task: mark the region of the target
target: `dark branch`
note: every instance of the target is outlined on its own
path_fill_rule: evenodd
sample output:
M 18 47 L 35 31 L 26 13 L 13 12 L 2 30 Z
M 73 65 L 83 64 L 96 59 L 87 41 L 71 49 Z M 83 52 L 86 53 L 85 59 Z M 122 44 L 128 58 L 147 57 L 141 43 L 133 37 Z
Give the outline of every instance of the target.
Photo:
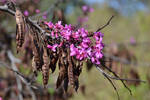
M 128 81 L 141 82 L 145 83 L 147 82 L 142 80 L 136 79 L 131 79 L 119 78 L 119 76 L 114 72 L 110 69 L 108 67 L 104 66 L 104 68 L 105 68 L 110 72 L 116 75 L 115 76 L 115 77 L 112 76 L 106 73 L 105 73 L 109 78 L 117 80 Z M 99 66 L 98 67 L 99 69 Z
M 116 87 L 112 81 L 110 76 L 103 71 L 100 67 L 95 67 L 105 76 L 103 77 L 107 77 L 105 78 L 110 82 L 114 89 L 118 97 L 118 100 L 120 100 L 120 97 L 118 91 Z
M 45 30 L 42 29 L 37 23 L 37 21 L 34 21 L 29 18 L 25 18 L 26 22 L 28 22 L 42 33 L 46 33 Z M 0 11 L 3 11 L 8 13 L 14 16 L 15 16 L 15 11 L 14 11 L 10 9 L 9 9 L 7 5 L 3 5 L 5 6 L 0 6 Z
M 96 32 L 98 32 L 103 29 L 110 24 L 111 20 L 115 17 L 113 16 L 111 16 L 111 17 L 106 24 L 99 28 L 98 28 Z M 88 37 L 92 37 L 94 34 L 94 32 L 89 32 Z
M 103 29 L 110 24 L 110 23 L 114 17 L 114 15 L 112 15 L 110 19 L 109 19 L 107 23 L 98 29 L 97 30 L 96 32 L 98 32 Z
M 130 92 L 130 95 L 132 95 L 132 91 L 127 87 L 123 80 L 119 78 L 115 72 L 111 71 L 109 72 L 111 72 L 117 77 L 114 77 L 108 74 L 102 70 L 101 69 L 99 66 L 96 66 L 97 69 L 103 74 L 105 75 L 103 76 L 106 76 L 111 79 L 118 80 L 120 80 L 123 84 L 126 89 Z
M 15 16 L 15 11 L 14 11 L 10 9 L 9 9 L 7 5 L 3 5 L 5 6 L 0 6 L 0 10 L 8 13 L 14 16 Z

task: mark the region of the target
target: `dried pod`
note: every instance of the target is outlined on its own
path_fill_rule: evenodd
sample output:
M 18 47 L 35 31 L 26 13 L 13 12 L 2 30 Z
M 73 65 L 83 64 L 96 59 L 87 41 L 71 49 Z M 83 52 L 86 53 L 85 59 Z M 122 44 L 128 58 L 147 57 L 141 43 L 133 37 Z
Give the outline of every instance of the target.
M 82 70 L 83 62 L 78 62 L 75 64 L 73 65 L 76 65 L 73 72 L 74 74 L 74 80 L 75 90 L 77 91 L 79 87 L 79 83 L 78 79 L 80 74 L 81 74 Z M 73 56 L 72 59 L 74 59 Z
M 54 72 L 56 68 L 56 64 L 58 60 L 59 57 L 58 54 L 54 53 L 50 53 L 51 57 L 50 56 L 51 61 L 50 59 L 50 65 L 49 66 L 52 71 L 52 74 Z
M 32 59 L 32 69 L 35 76 L 37 76 L 37 71 L 38 71 L 36 67 L 36 63 L 34 59 L 34 56 Z
M 75 75 L 74 79 L 75 91 L 77 91 L 79 87 L 79 79 L 78 81 L 79 76 Z
M 65 92 L 67 92 L 68 88 L 68 82 L 69 84 L 68 76 L 66 76 L 64 80 L 63 89 L 64 87 Z
M 69 65 L 68 68 L 68 75 L 70 86 L 71 84 L 73 88 L 74 86 L 74 79 L 73 66 L 72 61 L 70 55 L 68 55 L 68 59 L 67 60 Z
M 92 69 L 93 65 L 93 63 L 89 60 L 87 60 L 86 65 L 88 71 L 90 71 Z
M 59 75 L 57 79 L 56 86 L 56 88 L 59 88 L 61 86 L 62 82 L 63 81 L 66 76 L 67 78 L 67 73 L 66 69 L 62 55 L 59 59 L 59 64 L 58 62 L 59 66 Z
M 21 11 L 17 8 L 16 11 L 15 15 L 16 19 L 16 39 L 17 49 L 17 53 L 18 53 L 24 42 L 25 32 L 25 22 L 24 17 Z
M 32 44 L 31 46 L 32 42 L 32 36 L 29 34 L 28 33 L 25 37 L 25 41 L 23 47 L 23 48 L 25 51 L 24 55 L 22 59 L 22 62 L 25 64 L 29 64 L 31 60 L 33 57 L 32 48 Z
M 32 46 L 33 50 L 32 48 L 33 52 L 34 60 L 35 61 L 37 70 L 41 70 L 41 67 L 43 63 L 43 59 L 41 57 L 40 49 L 36 40 L 34 38 L 32 41 Z
M 45 87 L 48 83 L 49 77 L 49 63 L 50 63 L 48 54 L 47 49 L 46 47 L 43 47 L 43 61 L 44 63 L 42 67 L 43 83 Z
M 137 71 L 138 70 L 132 69 L 130 69 L 129 73 L 128 78 L 133 79 L 140 79 L 139 75 Z M 131 82 L 133 81 L 129 82 L 126 82 L 130 85 L 132 85 L 136 86 L 140 85 L 140 82 L 136 81 Z

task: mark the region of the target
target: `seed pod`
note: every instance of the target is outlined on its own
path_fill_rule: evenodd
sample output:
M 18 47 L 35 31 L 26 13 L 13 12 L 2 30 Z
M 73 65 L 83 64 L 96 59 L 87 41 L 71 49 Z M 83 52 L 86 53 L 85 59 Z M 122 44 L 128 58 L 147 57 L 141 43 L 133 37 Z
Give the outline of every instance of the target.
M 69 80 L 68 79 L 68 75 L 67 75 L 64 80 L 63 89 L 64 87 L 65 92 L 67 92 L 68 88 L 68 84 Z
M 58 65 L 59 63 L 59 76 L 58 76 L 56 84 L 56 88 L 59 88 L 61 86 L 62 82 L 67 75 L 67 73 L 64 62 L 63 57 L 60 57 L 59 61 Z
M 74 72 L 73 70 L 74 75 L 74 79 L 75 91 L 77 91 L 79 87 L 79 83 L 78 79 L 80 74 L 82 70 L 83 62 L 77 62 L 76 66 L 74 68 Z M 72 59 L 74 59 L 73 56 Z M 75 65 L 75 64 L 74 63 L 74 65 Z
M 16 39 L 17 49 L 17 53 L 18 53 L 24 42 L 25 30 L 25 22 L 24 17 L 20 10 L 18 9 L 16 9 L 15 18 L 16 16 Z
M 49 76 L 49 63 L 50 63 L 48 54 L 47 49 L 46 47 L 43 47 L 43 59 L 44 65 L 43 63 L 42 69 L 43 81 L 44 87 L 48 84 Z
M 72 61 L 70 55 L 68 55 L 67 60 L 69 65 L 68 68 L 68 75 L 70 86 L 71 84 L 73 88 L 74 86 L 74 79 L 73 66 Z M 69 52 L 68 54 L 70 54 Z
M 36 66 L 37 70 L 41 70 L 41 67 L 43 63 L 42 59 L 40 53 L 41 55 L 40 50 L 40 49 L 36 40 L 34 38 L 32 41 L 32 46 L 33 50 L 32 48 L 33 51 L 34 61 L 36 64 Z
M 52 74 L 54 72 L 56 68 L 56 64 L 58 60 L 59 57 L 58 54 L 54 53 L 50 53 L 51 57 L 50 56 L 51 61 L 50 59 L 50 65 L 49 66 L 52 71 Z
M 77 91 L 79 87 L 79 79 L 78 81 L 79 76 L 75 75 L 74 79 L 75 91 Z
M 35 76 L 37 76 L 37 71 L 38 71 L 36 67 L 36 64 L 34 60 L 34 56 L 32 59 L 32 69 Z
M 89 60 L 88 59 L 86 63 L 87 71 L 90 71 L 92 69 L 93 65 L 93 63 Z
M 140 80 L 140 78 L 137 70 L 136 70 L 132 68 L 132 70 L 131 68 L 128 74 L 128 78 L 131 79 L 136 79 Z M 136 81 L 130 81 L 132 82 L 127 82 L 128 85 L 132 85 L 136 86 L 140 85 L 140 82 Z

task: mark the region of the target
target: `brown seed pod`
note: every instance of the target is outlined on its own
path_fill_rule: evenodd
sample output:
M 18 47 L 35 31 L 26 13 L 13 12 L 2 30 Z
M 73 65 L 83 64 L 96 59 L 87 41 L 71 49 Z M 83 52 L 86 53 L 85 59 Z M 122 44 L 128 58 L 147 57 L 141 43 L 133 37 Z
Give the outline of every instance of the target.
M 140 79 L 139 75 L 137 70 L 132 68 L 133 69 L 130 69 L 128 76 L 128 78 L 133 79 Z M 136 81 L 138 82 L 134 81 L 132 82 L 126 82 L 130 85 L 132 85 L 136 86 L 140 85 L 140 82 Z
M 49 64 L 50 62 L 47 50 L 47 48 L 43 46 L 43 59 L 44 65 L 43 63 L 42 69 L 43 81 L 44 87 L 48 84 L 49 76 Z
M 43 63 L 43 59 L 41 58 L 41 54 L 43 53 L 40 53 L 40 49 L 36 40 L 34 38 L 32 41 L 32 46 L 33 50 L 32 48 L 33 51 L 34 61 L 36 64 L 36 66 L 37 70 L 41 70 L 41 67 Z
M 58 54 L 51 52 L 50 53 L 51 58 L 50 56 L 51 61 L 50 59 L 50 65 L 49 66 L 52 71 L 52 74 L 54 72 L 56 68 L 56 64 L 58 60 L 59 56 Z
M 16 14 L 15 12 L 16 22 L 16 39 L 17 49 L 17 53 L 18 53 L 24 42 L 25 32 L 25 22 L 24 17 L 21 11 L 17 8 L 16 9 Z
M 86 63 L 87 71 L 90 71 L 92 68 L 93 67 L 93 63 L 89 60 L 87 60 Z
M 74 79 L 73 66 L 70 55 L 68 55 L 68 60 L 67 58 L 69 66 L 68 67 L 68 74 L 69 82 L 72 87 L 74 87 Z
M 64 80 L 63 89 L 64 87 L 65 92 L 67 92 L 68 88 L 68 82 L 69 84 L 68 76 L 67 74 Z
M 38 71 L 36 67 L 36 62 L 34 60 L 34 56 L 32 59 L 32 69 L 35 76 L 37 76 L 37 71 Z
M 75 60 L 71 59 L 74 58 L 70 56 L 70 50 L 68 49 L 67 51 L 68 55 L 67 55 L 68 69 L 68 77 L 70 85 L 74 88 L 75 87 L 75 83 L 74 76 L 75 78 L 74 74 Z
M 64 59 L 61 55 L 61 57 L 59 57 L 59 64 L 58 62 L 59 66 L 59 75 L 57 79 L 56 86 L 56 88 L 59 88 L 61 86 L 62 82 L 63 81 L 66 76 L 67 78 L 67 71 L 64 63 Z M 65 82 L 65 84 L 66 84 L 66 83 Z
M 82 70 L 83 62 L 79 62 L 79 61 L 75 64 L 73 65 L 75 65 L 73 73 L 74 73 L 74 80 L 75 90 L 77 91 L 79 87 L 79 80 L 78 80 L 80 73 L 81 75 Z M 74 59 L 73 56 L 72 59 Z

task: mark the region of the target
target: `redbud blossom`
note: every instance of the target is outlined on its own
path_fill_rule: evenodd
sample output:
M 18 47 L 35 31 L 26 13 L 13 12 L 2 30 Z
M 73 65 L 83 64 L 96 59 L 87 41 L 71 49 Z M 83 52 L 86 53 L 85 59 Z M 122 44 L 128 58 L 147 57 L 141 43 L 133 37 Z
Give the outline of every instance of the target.
M 25 9 L 24 14 L 25 16 L 29 16 L 29 12 L 26 10 Z
M 76 59 L 81 61 L 82 60 L 89 59 L 95 64 L 100 64 L 100 59 L 102 59 L 103 55 L 102 51 L 104 47 L 104 44 L 102 42 L 103 38 L 103 34 L 101 32 L 97 32 L 93 33 L 93 39 L 97 40 L 94 42 L 92 42 L 91 38 L 88 37 L 88 32 L 87 30 L 83 28 L 79 28 L 78 30 L 74 30 L 76 29 L 71 25 L 67 25 L 67 23 L 64 27 L 61 22 L 62 21 L 57 21 L 59 22 L 54 24 L 51 22 L 45 22 L 51 30 L 50 31 L 50 35 L 48 35 L 52 38 L 50 39 L 54 39 L 51 41 L 55 41 L 54 44 L 48 44 L 47 47 L 48 48 L 52 50 L 54 52 L 56 52 L 57 48 L 59 50 L 60 48 L 64 49 L 69 48 L 70 50 L 70 56 L 75 56 Z M 58 41 L 59 39 L 59 43 Z

